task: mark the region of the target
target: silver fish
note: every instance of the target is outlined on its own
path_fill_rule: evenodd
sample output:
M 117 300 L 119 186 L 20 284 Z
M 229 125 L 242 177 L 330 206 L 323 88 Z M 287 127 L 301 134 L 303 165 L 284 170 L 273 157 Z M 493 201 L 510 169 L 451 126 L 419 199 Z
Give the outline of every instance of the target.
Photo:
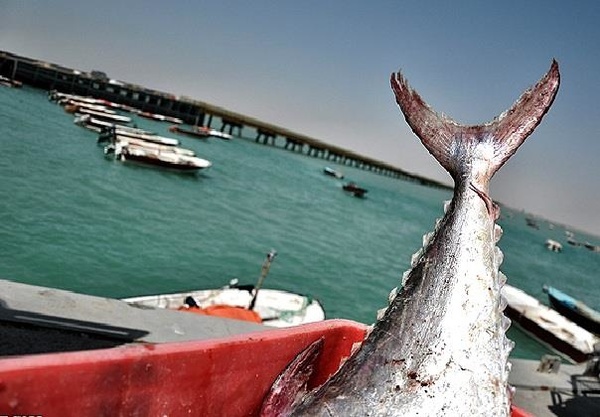
M 412 268 L 405 273 L 401 290 L 392 292 L 390 304 L 360 347 L 324 385 L 299 399 L 278 387 L 289 399 L 290 403 L 279 409 L 271 407 L 262 415 L 332 416 L 508 416 L 510 412 L 510 397 L 507 380 L 510 367 L 508 357 L 513 345 L 504 335 L 511 321 L 502 314 L 505 304 L 500 291 L 507 278 L 499 270 L 503 255 L 496 245 L 503 231 L 495 223 L 500 211 L 489 196 L 489 180 L 534 130 L 550 107 L 558 91 L 560 76 L 557 62 L 553 61 L 550 69 L 537 84 L 522 94 L 510 109 L 489 123 L 473 126 L 461 125 L 447 117 L 436 114 L 407 83 L 400 73 L 392 74 L 391 84 L 396 100 L 408 123 L 427 149 L 450 174 L 455 182 L 453 198 L 447 205 L 445 215 L 436 225 L 435 230 L 424 238 L 423 248 L 413 256 Z M 289 376 L 280 379 L 279 384 L 289 384 Z

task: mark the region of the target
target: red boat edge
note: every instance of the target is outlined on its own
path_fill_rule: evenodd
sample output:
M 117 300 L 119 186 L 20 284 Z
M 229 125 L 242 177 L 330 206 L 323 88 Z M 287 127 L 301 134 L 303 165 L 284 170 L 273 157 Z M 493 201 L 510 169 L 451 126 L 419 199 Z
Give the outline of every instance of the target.
M 294 327 L 270 330 L 213 340 L 155 344 L 139 344 L 98 350 L 32 355 L 0 359 L 0 412 L 12 415 L 42 415 L 46 417 L 92 415 L 151 415 L 256 416 L 260 410 L 264 397 L 279 374 L 302 350 L 320 338 L 324 340 L 323 350 L 316 363 L 314 373 L 308 383 L 309 389 L 320 385 L 332 375 L 365 337 L 368 327 L 353 321 L 335 319 Z M 512 417 L 531 415 L 513 406 Z
M 362 341 L 367 329 L 366 325 L 344 320 L 330 320 L 291 328 L 270 330 L 213 340 L 171 343 L 130 345 L 107 349 L 22 356 L 0 359 L 0 413 L 12 415 L 74 416 L 89 415 L 151 415 L 254 416 L 258 414 L 264 397 L 279 374 L 300 351 L 320 338 L 324 337 L 324 347 L 316 365 L 315 373 L 309 382 L 310 388 L 319 385 L 335 372 L 343 360 L 349 356 L 354 344 Z

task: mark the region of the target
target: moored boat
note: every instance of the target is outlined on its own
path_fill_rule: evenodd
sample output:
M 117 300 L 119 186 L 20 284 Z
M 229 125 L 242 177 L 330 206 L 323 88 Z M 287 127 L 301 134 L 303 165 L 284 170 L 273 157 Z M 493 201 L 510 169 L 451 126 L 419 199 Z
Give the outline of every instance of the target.
M 205 139 L 209 137 L 209 133 L 205 130 L 199 129 L 196 127 L 192 127 L 191 129 L 187 129 L 180 126 L 174 125 L 173 125 L 169 127 L 169 131 L 176 133 L 182 134 L 198 138 L 202 138 Z
M 588 306 L 584 303 L 553 287 L 549 286 L 544 286 L 543 289 L 545 293 L 547 293 L 549 302 L 553 309 L 585 329 L 597 335 L 600 335 L 600 312 L 597 311 Z
M 232 280 L 229 285 L 217 289 L 193 290 L 179 293 L 142 296 L 122 299 L 131 305 L 152 308 L 162 308 L 230 318 L 247 321 L 258 322 L 271 327 L 287 327 L 316 322 L 325 320 L 325 312 L 320 302 L 311 296 L 275 289 L 262 289 L 262 284 L 268 272 L 276 252 L 271 250 L 263 264 L 261 275 L 256 285 L 239 285 L 237 279 Z
M 146 148 L 150 150 L 161 152 L 170 152 L 181 155 L 196 156 L 195 152 L 193 150 L 177 146 L 169 145 L 165 145 L 160 143 L 132 137 L 125 137 L 116 135 L 116 138 L 111 140 L 111 144 L 116 147 L 117 145 L 122 146 L 134 146 Z
M 281 290 L 264 288 L 259 290 L 256 299 L 254 309 L 250 310 L 249 306 L 256 291 L 255 286 L 241 286 L 235 283 L 219 289 L 192 290 L 179 293 L 151 295 L 122 299 L 131 305 L 143 307 L 164 308 L 201 314 L 225 317 L 248 321 L 254 321 L 254 314 L 244 314 L 250 311 L 258 315 L 259 320 L 262 324 L 273 327 L 287 327 L 325 320 L 324 310 L 319 301 L 309 296 Z M 187 300 L 190 296 L 193 300 L 194 305 Z
M 174 125 L 169 127 L 170 131 L 194 137 L 200 138 L 217 137 L 226 140 L 232 140 L 233 136 L 224 132 L 204 126 L 192 126 L 188 129 L 178 126 Z
M 508 303 L 504 314 L 528 334 L 558 353 L 564 358 L 577 363 L 585 362 L 595 354 L 595 348 L 600 341 L 598 337 L 560 314 L 556 311 L 542 304 L 535 298 L 521 290 L 505 284 L 501 293 Z
M 324 167 L 323 171 L 325 175 L 331 176 L 339 179 L 343 179 L 344 177 L 343 173 L 337 171 L 330 167 Z
M 364 198 L 366 193 L 369 191 L 357 185 L 357 184 L 353 182 L 349 182 L 349 183 L 343 185 L 343 190 L 350 193 L 354 196 L 360 198 Z
M 0 85 L 8 87 L 14 87 L 18 88 L 22 87 L 22 83 L 20 81 L 8 78 L 1 75 L 0 76 Z
M 118 140 L 113 144 L 109 144 L 105 149 L 105 155 L 113 154 L 117 160 L 137 163 L 180 171 L 181 172 L 190 172 L 192 173 L 209 168 L 213 165 L 210 161 L 194 156 L 178 153 L 169 148 L 169 150 L 157 149 L 151 147 L 133 143 L 126 140 Z
M 132 135 L 136 134 L 141 135 L 157 135 L 154 133 L 146 130 L 117 123 L 102 120 L 95 118 L 88 114 L 80 114 L 74 117 L 74 123 L 78 125 L 94 131 L 100 133 L 104 131 L 108 132 L 112 129 L 122 132 L 127 132 L 128 135 Z
M 183 120 L 179 119 L 179 118 L 158 114 L 142 111 L 134 110 L 135 113 L 142 117 L 153 120 L 157 121 L 181 124 L 183 123 Z
M 122 116 L 117 114 L 107 113 L 102 111 L 92 110 L 85 108 L 81 107 L 77 109 L 77 113 L 88 114 L 93 117 L 113 123 L 124 124 L 131 123 L 132 119 L 127 116 Z
M 103 128 L 100 133 L 98 139 L 98 143 L 107 142 L 113 142 L 117 140 L 137 139 L 162 145 L 174 147 L 179 145 L 179 140 L 161 136 L 148 132 L 126 129 L 116 126 L 108 128 Z

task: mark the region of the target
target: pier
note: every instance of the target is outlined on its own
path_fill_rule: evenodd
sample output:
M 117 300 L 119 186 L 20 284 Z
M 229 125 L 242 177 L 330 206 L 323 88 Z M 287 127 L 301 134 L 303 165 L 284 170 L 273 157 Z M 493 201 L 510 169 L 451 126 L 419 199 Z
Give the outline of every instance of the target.
M 104 72 L 94 70 L 86 72 L 18 55 L 0 50 L 0 74 L 12 80 L 16 80 L 32 87 L 97 98 L 132 107 L 144 112 L 154 113 L 181 119 L 186 124 L 204 126 L 261 144 L 329 161 L 345 166 L 353 167 L 389 177 L 415 181 L 423 185 L 449 189 L 445 184 L 410 173 L 382 161 L 360 155 L 354 152 L 258 119 L 244 115 L 198 100 L 185 96 L 179 96 L 146 88 L 132 83 L 111 79 Z

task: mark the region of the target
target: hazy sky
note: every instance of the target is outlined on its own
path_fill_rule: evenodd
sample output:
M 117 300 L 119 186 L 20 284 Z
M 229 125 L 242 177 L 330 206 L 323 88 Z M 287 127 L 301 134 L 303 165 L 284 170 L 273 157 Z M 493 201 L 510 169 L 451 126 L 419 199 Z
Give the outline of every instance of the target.
M 600 189 L 598 185 L 600 146 L 600 1 L 429 1 L 277 0 L 151 1 L 0 1 L 0 49 L 86 71 L 95 69 L 106 72 L 110 77 L 201 100 L 391 163 L 400 168 L 451 184 L 451 179 L 427 152 L 402 118 L 389 86 L 389 74 L 400 69 L 430 105 L 460 122 L 472 124 L 487 122 L 507 108 L 548 70 L 553 58 L 557 58 L 563 79 L 558 96 L 543 122 L 492 181 L 492 197 L 508 205 L 600 236 Z

